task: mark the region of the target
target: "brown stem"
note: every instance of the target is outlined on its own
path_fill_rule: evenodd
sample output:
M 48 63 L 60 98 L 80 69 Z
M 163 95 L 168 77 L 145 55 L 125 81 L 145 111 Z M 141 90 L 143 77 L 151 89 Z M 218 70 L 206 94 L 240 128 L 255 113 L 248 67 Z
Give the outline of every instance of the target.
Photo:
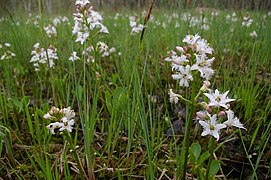
M 141 43 L 143 39 L 146 26 L 145 26 L 149 20 L 150 18 L 151 13 L 155 2 L 157 0 L 153 0 L 147 15 L 146 16 L 144 20 L 144 27 L 143 27 L 140 39 L 140 43 Z

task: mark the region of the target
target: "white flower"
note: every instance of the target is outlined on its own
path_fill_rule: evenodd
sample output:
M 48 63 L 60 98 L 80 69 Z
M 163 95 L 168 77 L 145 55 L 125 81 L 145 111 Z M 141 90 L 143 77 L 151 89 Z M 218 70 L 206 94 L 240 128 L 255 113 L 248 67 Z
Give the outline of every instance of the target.
M 184 53 L 184 49 L 182 47 L 178 46 L 176 46 L 176 48 L 180 53 Z
M 173 102 L 176 104 L 177 104 L 179 100 L 179 96 L 181 95 L 176 94 L 171 90 L 173 89 L 170 89 L 168 95 L 169 93 L 170 99 L 170 103 L 174 103 Z
M 206 24 L 203 24 L 201 27 L 202 30 L 209 30 L 210 26 Z
M 103 20 L 102 16 L 97 12 L 92 9 L 92 7 L 88 9 L 82 9 L 85 5 L 89 3 L 89 1 L 87 0 L 83 0 L 81 1 L 77 0 L 76 5 L 79 5 L 81 8 L 77 8 L 77 12 L 73 14 L 74 16 L 74 26 L 72 32 L 73 34 L 77 36 L 76 41 L 77 42 L 81 42 L 82 45 L 85 42 L 89 35 L 91 30 L 98 29 L 100 33 L 109 33 L 107 27 L 102 24 L 102 20 Z
M 103 33 L 108 34 L 109 32 L 107 27 L 102 24 L 99 26 L 101 27 L 100 32 Z
M 179 28 L 180 26 L 179 22 L 176 22 L 175 24 L 175 28 Z
M 174 78 L 172 79 L 179 80 L 179 86 L 182 86 L 189 87 L 189 83 L 190 79 L 192 82 L 193 78 L 190 72 L 191 69 L 189 65 L 185 66 L 187 67 L 179 66 L 178 71 L 178 73 L 171 76 Z
M 50 119 L 51 117 L 50 113 L 46 113 L 43 117 L 45 119 Z
M 257 31 L 254 31 L 250 33 L 250 37 L 255 38 L 258 36 L 256 32 Z
M 70 107 L 66 108 L 65 108 L 60 111 L 60 112 L 64 113 L 65 117 L 66 118 L 68 119 L 66 120 L 72 120 L 75 116 L 75 112 L 73 110 L 72 111 Z
M 214 74 L 214 70 L 211 68 L 210 67 L 215 58 L 214 57 L 210 59 L 205 59 L 206 56 L 202 55 L 200 56 L 196 55 L 196 64 L 192 65 L 191 70 L 197 70 L 201 73 L 201 77 L 207 79 L 205 80 L 209 80 L 212 76 Z
M 50 130 L 51 134 L 55 134 L 55 130 L 54 132 L 55 129 L 60 127 L 60 123 L 58 122 L 54 122 L 56 123 L 51 123 L 45 127 Z
M 109 53 L 113 53 L 116 52 L 116 49 L 113 47 L 109 49 Z
M 217 116 L 215 113 L 211 118 L 210 116 L 210 120 L 204 121 L 200 120 L 199 123 L 203 126 L 204 130 L 201 135 L 204 136 L 208 135 L 209 134 L 216 138 L 218 142 L 219 138 L 219 133 L 220 129 L 226 128 L 226 125 L 224 124 L 218 124 L 217 120 Z
M 74 121 L 75 113 L 70 107 L 61 109 L 54 107 L 52 107 L 48 113 L 46 113 L 43 117 L 46 119 L 54 119 L 54 121 L 58 121 L 60 122 L 55 122 L 50 124 L 47 126 L 46 126 L 50 131 L 53 134 L 55 134 L 55 129 L 58 128 L 59 128 L 59 131 L 63 131 L 66 130 L 70 132 L 72 132 L 73 126 L 75 122 Z
M 79 6 L 84 7 L 91 2 L 87 1 L 89 0 L 77 0 L 75 4 L 76 5 L 81 5 Z
M 205 39 L 198 39 L 196 43 L 196 51 L 200 53 L 201 54 L 212 54 L 213 50 L 209 45 Z
M 183 42 L 187 43 L 187 44 L 192 46 L 192 44 L 193 46 L 200 37 L 197 33 L 195 36 L 191 35 L 186 35 L 186 36 L 183 40 Z
M 39 43 L 37 43 L 34 45 L 34 49 L 31 53 L 32 57 L 30 61 L 31 63 L 35 63 L 32 65 L 34 66 L 36 71 L 40 70 L 39 69 L 40 64 L 44 64 L 46 67 L 48 64 L 49 61 L 49 67 L 52 68 L 54 67 L 54 60 L 57 60 L 58 58 L 57 54 L 57 50 L 54 46 L 50 45 L 46 52 L 44 49 L 39 47 Z
M 5 43 L 6 48 L 7 47 L 10 47 L 12 45 L 9 43 Z
M 1 57 L 0 60 L 3 60 L 6 59 L 4 60 L 13 59 L 11 58 L 17 56 L 12 52 L 8 50 L 5 52 L 4 53 Z
M 77 55 L 77 52 L 73 51 L 70 57 L 69 58 L 70 61 L 74 61 L 80 59 Z
M 60 128 L 59 131 L 62 131 L 67 130 L 68 132 L 72 132 L 73 127 L 74 123 L 74 120 L 73 119 L 69 121 L 63 121 L 63 123 L 59 123 Z
M 86 41 L 89 36 L 89 33 L 87 32 L 79 32 L 77 33 L 77 37 L 75 41 L 76 42 L 80 42 L 82 44 Z
M 132 17 L 129 17 L 130 22 L 129 23 L 130 27 L 132 28 L 131 33 L 131 35 L 134 35 L 142 31 L 144 27 L 145 26 L 141 24 L 137 24 L 137 20 L 135 19 L 138 19 L 134 16 L 130 16 Z
M 246 26 L 247 27 L 251 26 L 251 25 L 253 21 L 253 19 L 249 19 L 246 17 L 244 17 L 244 21 L 242 22 L 242 26 Z
M 220 93 L 216 88 L 215 93 L 204 93 L 204 95 L 208 97 L 210 101 L 209 104 L 209 106 L 219 107 L 223 107 L 227 109 L 228 109 L 227 103 L 232 102 L 230 101 L 235 101 L 235 99 L 229 99 L 227 96 L 227 95 L 229 91 L 225 92 L 224 94 L 220 94 Z
M 234 112 L 232 110 L 228 110 L 227 112 L 226 110 L 228 120 L 223 123 L 224 124 L 228 126 L 234 126 L 240 128 L 247 129 L 242 125 L 244 124 L 241 124 L 238 118 L 234 116 Z
M 166 56 L 165 61 L 171 62 L 172 60 L 178 57 L 177 53 L 175 51 L 171 50 L 172 51 L 167 52 L 167 58 Z
M 56 25 L 61 24 L 61 22 L 59 18 L 57 17 L 53 19 L 53 22 L 54 26 L 58 26 Z
M 44 27 L 44 29 L 49 38 L 51 38 L 53 36 L 57 36 L 57 32 L 55 27 L 53 25 L 49 24 L 48 26 Z
M 199 89 L 203 92 L 207 92 L 205 91 L 211 90 L 209 89 L 211 85 L 212 84 L 208 81 L 204 81 L 202 87 Z
M 209 111 L 204 110 L 206 111 L 198 111 L 196 114 L 196 119 L 199 120 L 205 121 L 210 119 L 211 115 L 207 112 Z
M 182 65 L 186 62 L 190 62 L 189 61 L 185 55 L 178 56 L 176 53 L 175 55 L 173 54 L 171 58 L 172 58 L 172 70 L 180 68 L 178 67 Z

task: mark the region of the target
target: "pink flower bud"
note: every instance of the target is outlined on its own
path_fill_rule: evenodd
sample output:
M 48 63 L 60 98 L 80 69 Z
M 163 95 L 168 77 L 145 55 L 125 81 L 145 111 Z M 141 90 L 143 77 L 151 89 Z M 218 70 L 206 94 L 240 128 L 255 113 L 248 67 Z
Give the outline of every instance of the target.
M 212 112 L 212 110 L 209 106 L 206 108 L 207 112 L 211 114 Z
M 218 117 L 222 117 L 221 118 L 225 117 L 226 113 L 224 111 L 220 111 L 219 113 L 218 111 Z
M 211 85 L 209 81 L 204 81 L 202 87 L 201 86 L 200 91 L 205 92 L 208 90 L 209 90 L 210 85 Z
M 205 116 L 206 115 L 202 112 L 200 111 L 196 113 L 197 117 L 198 118 L 202 120 L 204 120 Z
M 90 6 L 88 10 L 90 13 L 92 11 L 93 7 L 94 6 Z
M 76 10 L 79 11 L 83 10 L 82 9 L 81 5 L 79 4 L 76 5 Z
M 178 46 L 176 46 L 176 48 L 179 52 L 184 53 L 184 49 L 182 47 Z

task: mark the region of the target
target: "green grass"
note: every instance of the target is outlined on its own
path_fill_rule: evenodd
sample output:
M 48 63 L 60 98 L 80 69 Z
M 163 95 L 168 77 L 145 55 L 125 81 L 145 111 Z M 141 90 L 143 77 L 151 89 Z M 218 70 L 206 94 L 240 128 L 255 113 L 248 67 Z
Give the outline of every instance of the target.
M 73 140 L 79 147 L 76 152 L 84 168 L 85 176 L 100 179 L 108 179 L 112 178 L 125 179 L 143 178 L 152 179 L 176 177 L 177 168 L 181 158 L 181 150 L 184 131 L 174 132 L 173 124 L 178 118 L 178 112 L 182 110 L 180 106 L 169 104 L 168 89 L 179 89 L 177 84 L 171 77 L 171 65 L 164 61 L 167 51 L 174 49 L 176 45 L 183 46 L 182 39 L 188 34 L 199 33 L 214 48 L 216 60 L 214 67 L 216 75 L 212 80 L 213 88 L 218 88 L 222 91 L 230 90 L 230 96 L 238 99 L 233 108 L 248 131 L 231 132 L 230 137 L 225 133 L 221 135 L 220 148 L 215 150 L 216 156 L 221 162 L 221 169 L 218 173 L 226 179 L 243 179 L 250 176 L 256 179 L 267 179 L 271 177 L 270 140 L 271 125 L 270 120 L 271 98 L 270 63 L 271 51 L 270 46 L 271 16 L 262 21 L 265 12 L 249 12 L 254 24 L 247 28 L 241 26 L 242 19 L 246 12 L 236 11 L 238 21 L 233 23 L 225 23 L 225 17 L 233 12 L 221 11 L 218 16 L 212 16 L 210 10 L 203 13 L 208 19 L 209 30 L 201 30 L 200 25 L 189 27 L 188 22 L 181 19 L 186 12 L 177 12 L 178 18 L 172 17 L 173 10 L 153 9 L 154 20 L 148 23 L 142 44 L 140 44 L 140 34 L 134 36 L 130 35 L 129 16 L 137 13 L 142 24 L 144 19 L 139 12 L 130 12 L 120 11 L 121 16 L 114 20 L 115 12 L 103 12 L 104 24 L 108 27 L 110 34 L 93 38 L 93 42 L 102 41 L 116 48 L 116 52 L 102 59 L 99 53 L 94 53 L 95 63 L 87 63 L 86 58 L 80 54 L 85 47 L 76 42 L 71 32 L 73 24 L 71 14 L 67 14 L 72 25 L 63 23 L 57 26 L 57 37 L 49 39 L 41 27 L 52 21 L 50 17 L 44 16 L 39 20 L 40 27 L 35 27 L 32 23 L 26 24 L 27 16 L 10 18 L 6 16 L 0 23 L 0 45 L 8 41 L 11 45 L 10 50 L 17 55 L 10 60 L 0 60 L 0 169 L 0 177 L 15 179 L 74 179 L 79 178 L 78 164 L 64 138 L 60 135 L 51 135 L 46 127 L 50 122 L 42 117 L 53 105 L 61 108 L 70 106 L 76 113 L 76 131 L 72 133 Z M 42 69 L 37 73 L 30 62 L 33 46 L 38 41 L 45 49 L 51 44 L 56 47 L 59 59 L 55 63 L 55 67 L 48 70 Z M 206 138 L 200 136 L 200 132 L 192 131 L 193 142 L 207 143 Z M 77 51 L 82 60 L 73 62 L 67 61 L 72 51 Z M 204 16 L 196 11 L 190 10 L 191 15 L 200 19 Z M 248 35 L 255 29 L 258 36 L 255 40 Z M 207 152 L 207 145 L 202 145 L 202 152 Z M 170 129 L 173 136 L 167 136 L 166 132 Z M 174 28 L 177 20 L 181 27 Z M 161 27 L 164 22 L 167 28 Z M 1 56 L 4 49 L 0 49 Z M 249 160 L 248 155 L 253 155 Z

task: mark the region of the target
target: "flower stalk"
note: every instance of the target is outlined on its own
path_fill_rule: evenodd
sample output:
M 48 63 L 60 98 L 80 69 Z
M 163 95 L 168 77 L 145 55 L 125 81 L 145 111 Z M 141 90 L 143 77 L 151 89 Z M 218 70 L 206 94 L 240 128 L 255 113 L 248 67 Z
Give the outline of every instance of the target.
M 191 130 L 193 122 L 193 118 L 196 112 L 196 101 L 194 101 L 196 100 L 192 101 L 191 108 L 191 112 L 190 110 L 189 116 L 186 122 L 186 126 L 185 133 L 184 141 L 185 157 L 183 167 L 183 174 L 182 179 L 185 180 L 186 178 L 187 167 L 188 155 L 189 145 L 189 141 L 191 134 Z
M 210 156 L 208 162 L 207 168 L 206 175 L 205 179 L 208 180 L 209 179 L 209 175 L 211 164 L 214 158 L 213 154 L 214 152 L 215 138 L 213 137 L 210 138 L 211 143 L 210 148 Z
M 72 152 L 73 156 L 74 157 L 79 170 L 80 177 L 81 179 L 85 179 L 84 176 L 85 172 L 81 162 L 77 153 L 78 146 L 77 145 L 73 143 L 73 140 L 69 132 L 65 132 L 65 137 L 67 137 L 67 140 L 69 144 L 71 149 L 70 152 Z

